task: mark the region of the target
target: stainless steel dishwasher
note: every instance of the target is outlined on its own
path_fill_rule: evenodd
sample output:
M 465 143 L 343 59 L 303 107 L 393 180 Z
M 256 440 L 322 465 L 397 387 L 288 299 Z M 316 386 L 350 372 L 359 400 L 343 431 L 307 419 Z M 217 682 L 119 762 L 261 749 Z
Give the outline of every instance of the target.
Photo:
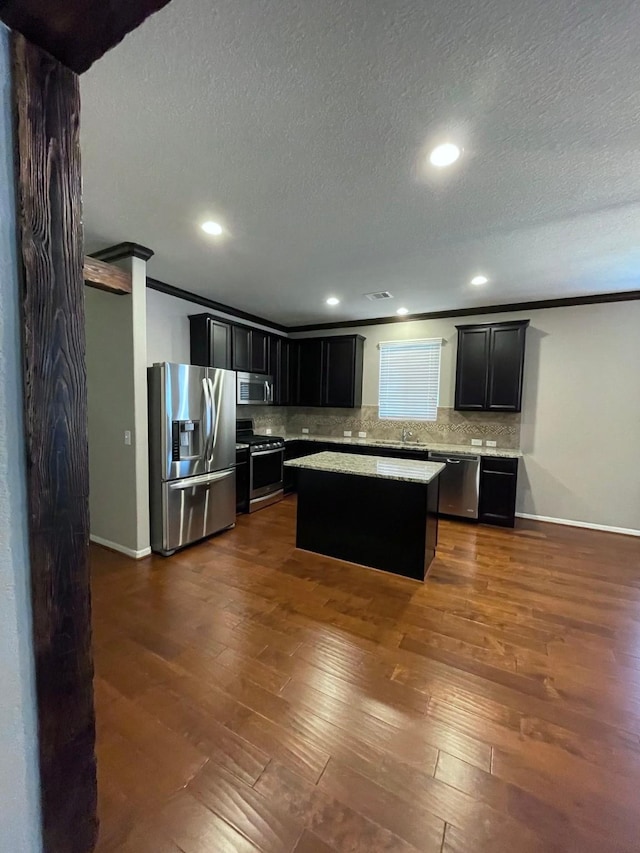
M 472 455 L 450 454 L 429 450 L 428 457 L 430 461 L 446 463 L 446 469 L 440 474 L 439 499 L 439 513 L 478 520 L 479 495 L 480 457 Z

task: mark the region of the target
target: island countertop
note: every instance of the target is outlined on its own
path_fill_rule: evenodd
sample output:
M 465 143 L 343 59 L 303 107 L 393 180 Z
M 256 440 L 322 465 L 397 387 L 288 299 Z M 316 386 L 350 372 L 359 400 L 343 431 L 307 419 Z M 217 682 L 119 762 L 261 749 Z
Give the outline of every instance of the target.
M 428 484 L 434 480 L 446 466 L 442 463 L 372 456 L 327 451 L 284 462 L 286 467 L 383 479 Z

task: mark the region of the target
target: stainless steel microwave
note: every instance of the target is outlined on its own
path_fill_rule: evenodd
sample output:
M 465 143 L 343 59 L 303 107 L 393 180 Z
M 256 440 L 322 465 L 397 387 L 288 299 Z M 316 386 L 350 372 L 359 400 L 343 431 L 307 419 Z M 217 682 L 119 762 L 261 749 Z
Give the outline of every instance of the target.
M 251 405 L 268 405 L 273 404 L 274 399 L 273 382 L 273 378 L 267 375 L 242 372 L 237 372 L 237 403 Z

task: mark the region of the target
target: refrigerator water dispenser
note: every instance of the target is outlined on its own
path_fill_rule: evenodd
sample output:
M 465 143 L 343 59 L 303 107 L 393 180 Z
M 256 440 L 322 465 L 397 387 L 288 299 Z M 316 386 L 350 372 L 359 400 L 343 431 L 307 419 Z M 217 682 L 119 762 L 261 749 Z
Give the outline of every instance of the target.
M 201 446 L 201 437 L 200 422 L 196 420 L 174 420 L 172 423 L 172 460 L 176 462 L 201 456 L 203 449 Z

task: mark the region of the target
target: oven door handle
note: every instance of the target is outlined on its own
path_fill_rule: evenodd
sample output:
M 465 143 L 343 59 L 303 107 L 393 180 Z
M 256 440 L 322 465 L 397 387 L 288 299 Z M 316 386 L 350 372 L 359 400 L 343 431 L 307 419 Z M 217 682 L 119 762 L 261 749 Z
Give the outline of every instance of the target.
M 252 458 L 279 453 L 284 453 L 284 448 L 277 448 L 271 450 L 252 452 L 251 455 Z

